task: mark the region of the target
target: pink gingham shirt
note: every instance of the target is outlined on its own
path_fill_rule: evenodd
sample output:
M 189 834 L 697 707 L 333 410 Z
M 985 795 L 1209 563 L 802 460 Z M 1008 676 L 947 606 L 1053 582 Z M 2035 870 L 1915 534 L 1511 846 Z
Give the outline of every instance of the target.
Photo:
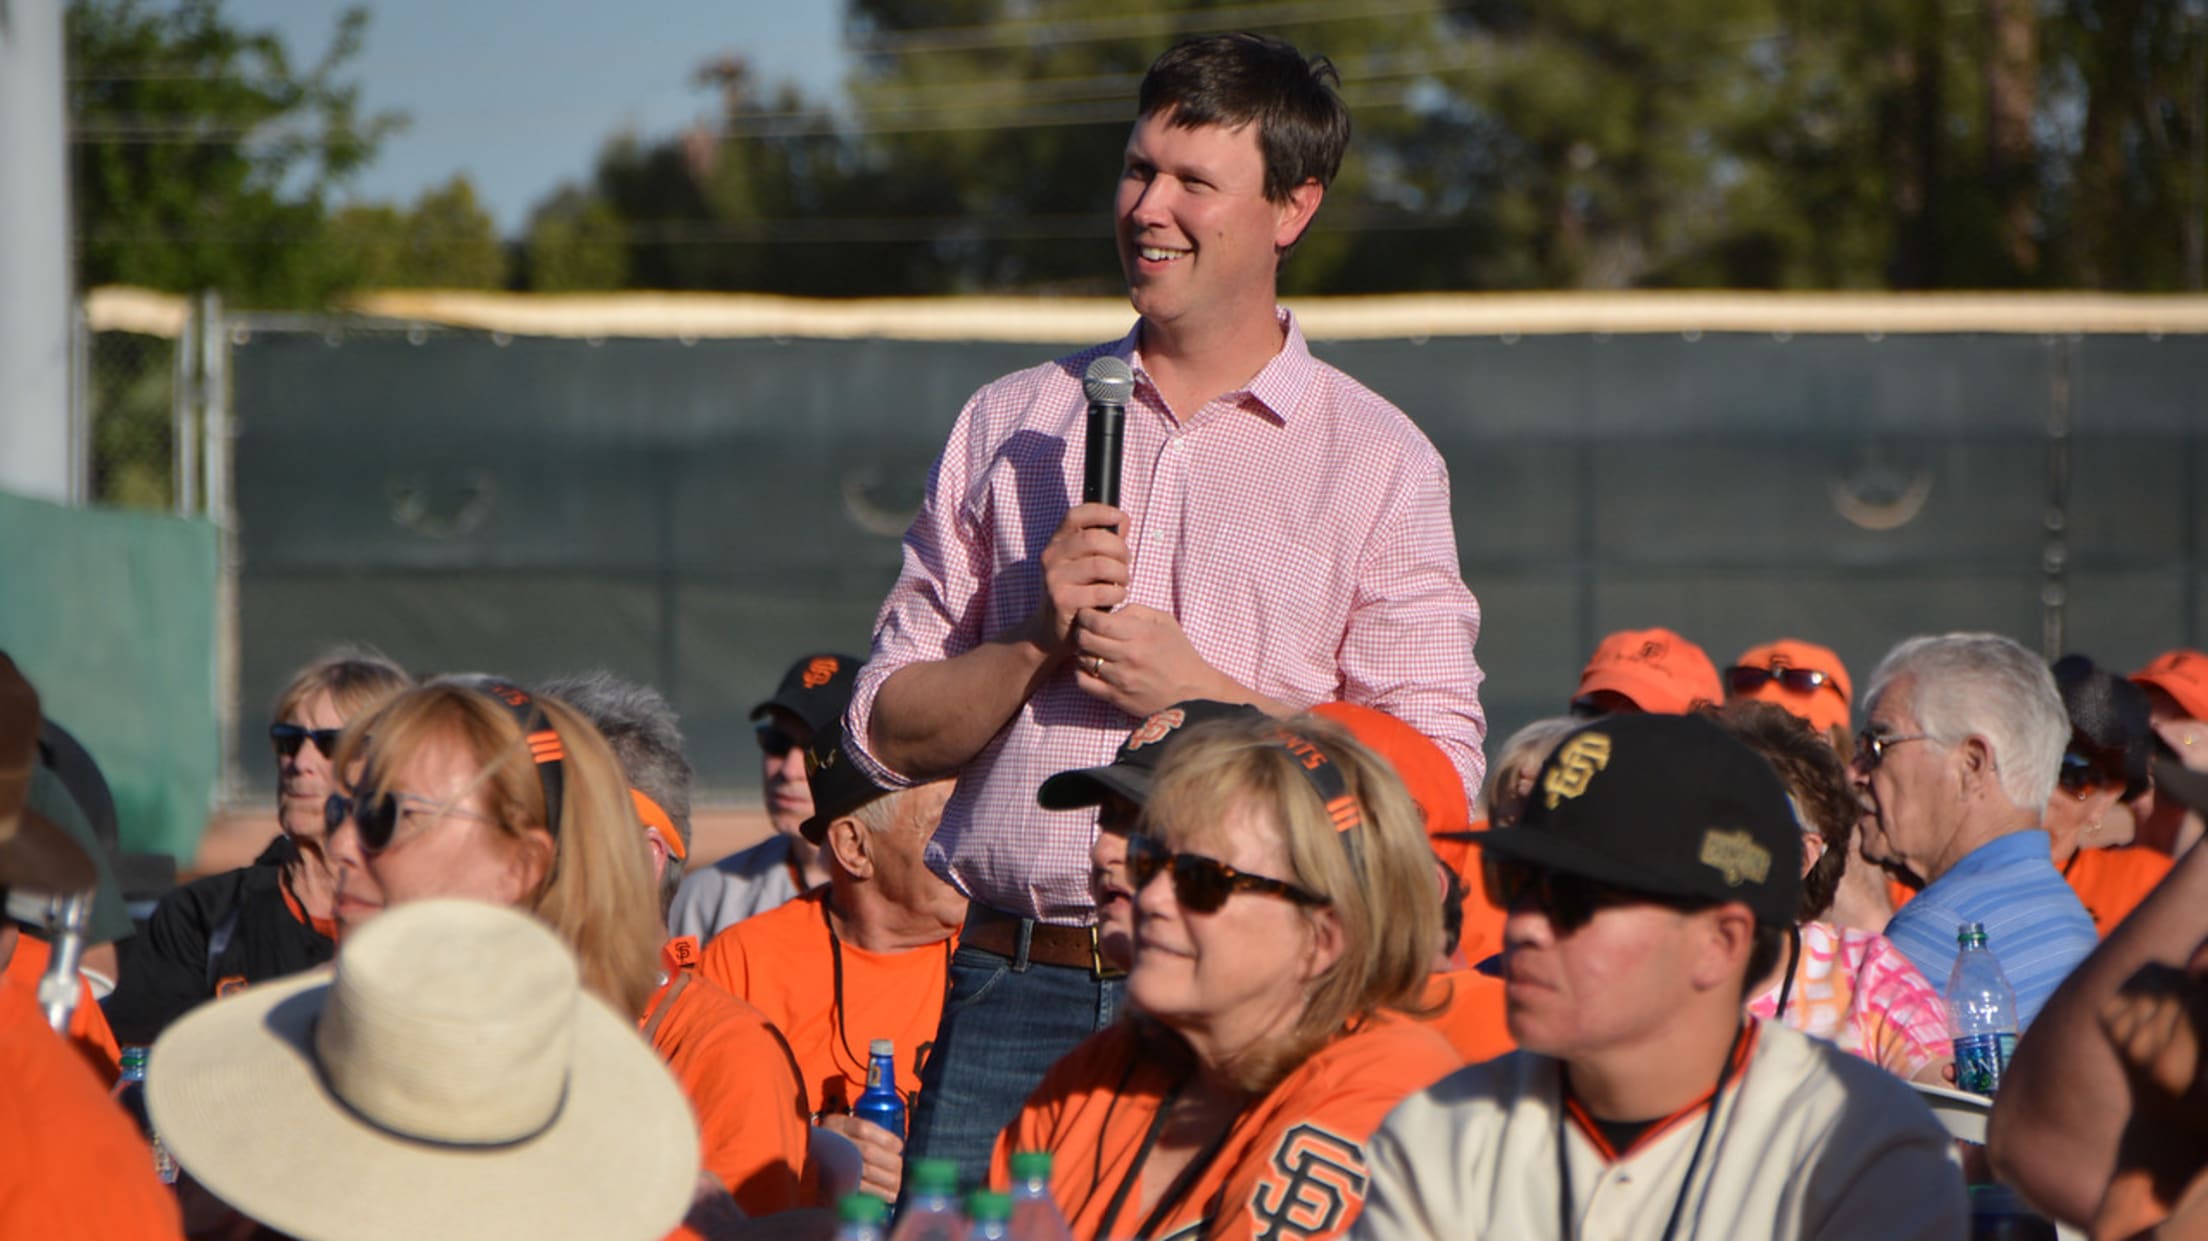
M 1291 314 L 1280 310 L 1284 347 L 1248 384 L 1176 422 L 1141 364 L 1136 334 L 996 381 L 974 395 L 958 417 L 903 546 L 903 570 L 878 614 L 871 658 L 857 679 L 845 737 L 860 766 L 888 787 L 911 783 L 867 750 L 868 726 L 881 685 L 902 666 L 955 656 L 1027 619 L 1040 604 L 1040 554 L 1081 491 L 1087 408 L 1081 378 L 1093 358 L 1111 352 L 1129 360 L 1137 378 L 1124 425 L 1121 508 L 1130 516 L 1131 601 L 1171 613 L 1209 665 L 1259 693 L 1301 708 L 1336 699 L 1375 706 L 1434 738 L 1474 789 L 1484 772 L 1477 604 L 1459 576 L 1445 462 L 1410 420 L 1383 399 L 1312 356 Z M 1057 772 L 1108 763 L 1136 719 L 1078 689 L 1070 663 L 1039 689 L 965 768 L 926 854 L 930 865 L 974 900 L 1007 913 L 1076 926 L 1092 918 L 1088 873 L 1096 813 L 1041 811 L 1037 787 Z

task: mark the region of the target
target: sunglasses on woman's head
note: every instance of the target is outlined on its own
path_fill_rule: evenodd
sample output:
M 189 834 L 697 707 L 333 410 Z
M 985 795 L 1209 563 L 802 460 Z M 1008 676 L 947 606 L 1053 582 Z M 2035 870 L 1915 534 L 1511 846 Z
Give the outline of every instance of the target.
M 287 759 L 295 757 L 304 743 L 310 740 L 325 759 L 333 757 L 342 729 L 312 729 L 290 724 L 278 723 L 270 726 L 269 733 L 272 742 L 280 756 Z
M 1752 694 L 1774 681 L 1787 690 L 1806 694 L 1833 682 L 1827 673 L 1813 669 L 1789 666 L 1750 666 L 1740 665 L 1727 668 L 1723 676 L 1731 693 L 1742 695 Z
M 1585 877 L 1516 861 L 1488 858 L 1483 860 L 1483 880 L 1486 897 L 1498 909 L 1509 912 L 1520 902 L 1530 899 L 1533 907 L 1544 915 L 1558 935 L 1567 935 L 1587 924 L 1603 909 L 1630 904 L 1655 904 L 1684 908 L 1695 903 L 1638 892 Z
M 2096 787 L 2107 784 L 2121 784 L 2121 780 L 2109 777 L 2092 757 L 2073 751 L 2064 751 L 2058 773 L 2058 782 L 2061 788 L 2080 795 Z
M 1151 837 L 1138 833 L 1129 836 L 1126 865 L 1133 889 L 1140 892 L 1163 870 L 1169 873 L 1176 900 L 1187 911 L 1210 914 L 1222 908 L 1233 893 L 1242 892 L 1276 896 L 1299 905 L 1325 906 L 1329 899 L 1286 881 L 1247 873 L 1203 855 L 1172 852 Z

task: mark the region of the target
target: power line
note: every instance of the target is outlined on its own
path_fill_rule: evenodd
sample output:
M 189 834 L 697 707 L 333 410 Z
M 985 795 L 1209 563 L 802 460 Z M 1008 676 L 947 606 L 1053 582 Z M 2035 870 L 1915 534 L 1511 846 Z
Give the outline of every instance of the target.
M 1059 46 L 1153 36 L 1161 30 L 1175 34 L 1214 33 L 1260 26 L 1319 24 L 1440 11 L 1434 0 L 1402 0 L 1355 4 L 1340 0 L 1278 1 L 1153 14 L 995 22 L 963 27 L 939 27 L 845 38 L 845 47 L 864 56 L 901 55 L 1026 47 L 1041 44 Z

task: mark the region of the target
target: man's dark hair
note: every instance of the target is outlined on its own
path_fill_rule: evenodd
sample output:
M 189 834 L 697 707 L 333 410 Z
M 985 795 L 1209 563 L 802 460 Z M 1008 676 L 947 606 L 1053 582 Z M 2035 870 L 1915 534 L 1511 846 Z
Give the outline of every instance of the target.
M 1781 953 L 1787 946 L 1795 928 L 1758 923 L 1753 934 L 1751 951 L 1744 976 L 1742 996 L 1744 1002 L 1756 993 L 1764 980 L 1779 963 Z
M 1453 957 L 1460 945 L 1464 919 L 1464 903 L 1467 893 L 1461 876 L 1452 868 L 1444 866 L 1442 870 L 1444 878 L 1444 889 L 1442 897 L 1442 925 L 1443 935 L 1442 954 Z
M 1312 179 L 1327 187 L 1338 172 L 1352 132 L 1348 110 L 1336 91 L 1340 76 L 1325 56 L 1306 58 L 1288 43 L 1247 32 L 1190 38 L 1174 46 L 1154 61 L 1140 86 L 1138 116 L 1147 117 L 1172 109 L 1171 126 L 1180 129 L 1215 125 L 1233 129 L 1256 121 L 1265 170 L 1264 195 L 1270 202 L 1285 202 L 1293 189 Z

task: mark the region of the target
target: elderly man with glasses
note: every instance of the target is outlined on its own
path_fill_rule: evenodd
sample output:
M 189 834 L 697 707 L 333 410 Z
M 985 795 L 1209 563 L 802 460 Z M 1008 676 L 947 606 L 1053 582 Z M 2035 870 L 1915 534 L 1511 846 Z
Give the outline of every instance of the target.
M 2015 992 L 2020 1031 L 2098 941 L 2092 919 L 2050 861 L 2051 841 L 2041 822 L 2072 730 L 2047 664 L 2011 639 L 1991 634 L 1950 634 L 1909 639 L 1887 654 L 1870 679 L 1866 728 L 1858 739 L 1852 775 L 1871 812 L 1864 821 L 1864 855 L 1906 869 L 1927 884 L 1889 923 L 1885 934 L 1936 986 L 1948 979 L 1958 952 L 1957 927 L 1980 922 Z

